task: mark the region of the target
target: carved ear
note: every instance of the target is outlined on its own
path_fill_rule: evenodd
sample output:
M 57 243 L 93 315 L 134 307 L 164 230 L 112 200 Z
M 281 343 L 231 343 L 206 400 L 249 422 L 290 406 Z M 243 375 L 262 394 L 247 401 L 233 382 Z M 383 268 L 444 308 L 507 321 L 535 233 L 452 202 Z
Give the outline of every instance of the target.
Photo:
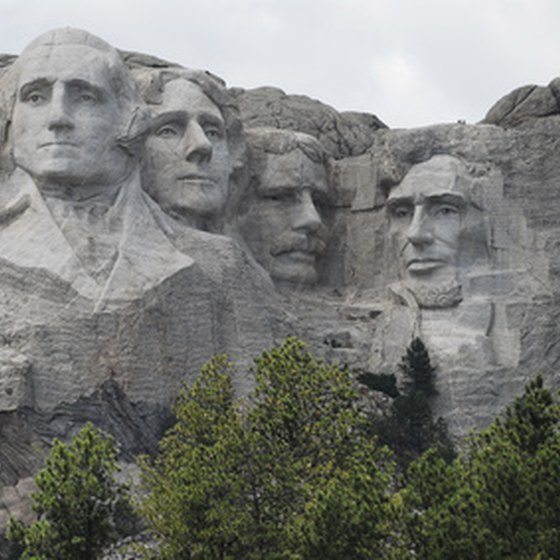
M 5 109 L 0 109 L 0 172 L 10 173 L 14 168 L 15 165 L 13 157 L 13 147 L 10 139 L 11 119 L 8 117 Z
M 11 120 L 8 117 L 5 110 L 0 109 L 0 141 L 3 149 L 7 145 L 9 137 L 9 132 L 11 124 Z
M 152 120 L 149 113 L 146 108 L 139 105 L 134 108 L 128 122 L 122 135 L 117 138 L 117 144 L 132 156 L 137 155 L 142 148 L 145 140 L 150 131 Z

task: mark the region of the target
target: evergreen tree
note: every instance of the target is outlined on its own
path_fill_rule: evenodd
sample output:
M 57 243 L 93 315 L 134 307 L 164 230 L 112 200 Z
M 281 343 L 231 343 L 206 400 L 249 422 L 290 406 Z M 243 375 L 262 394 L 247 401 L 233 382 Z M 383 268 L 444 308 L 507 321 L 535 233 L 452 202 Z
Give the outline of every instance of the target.
M 454 455 L 453 446 L 448 437 L 445 422 L 441 419 L 434 421 L 432 411 L 432 399 L 437 393 L 435 386 L 435 369 L 432 365 L 427 348 L 419 338 L 415 338 L 407 348 L 399 366 L 404 376 L 402 392 L 396 396 L 392 404 L 390 416 L 377 423 L 376 428 L 379 433 L 381 441 L 391 447 L 395 452 L 400 464 L 404 468 L 414 459 L 431 447 L 438 449 L 439 453 L 448 460 L 452 459 Z
M 404 385 L 408 394 L 417 393 L 421 393 L 427 398 L 435 396 L 437 392 L 435 388 L 435 368 L 432 366 L 428 351 L 421 339 L 416 336 L 407 348 L 405 354 L 401 359 L 399 366 L 404 375 Z
M 145 459 L 142 464 L 148 495 L 142 507 L 162 543 L 160 558 L 170 559 L 279 559 L 352 558 L 357 560 L 382 557 L 390 531 L 388 521 L 391 511 L 388 495 L 392 464 L 385 450 L 379 449 L 369 435 L 368 423 L 358 410 L 356 397 L 348 373 L 313 359 L 297 339 L 289 339 L 279 348 L 264 352 L 255 362 L 256 389 L 249 404 L 234 401 L 229 367 L 224 357 L 212 360 L 192 387 L 183 389 L 175 409 L 177 423 L 162 440 L 159 453 L 154 460 Z
M 560 558 L 560 505 L 557 498 L 560 491 L 560 408 L 550 392 L 543 387 L 542 378 L 538 377 L 526 386 L 524 394 L 506 409 L 503 419 L 496 419 L 490 427 L 472 438 L 465 452 L 449 465 L 438 459 L 430 452 L 413 463 L 408 472 L 408 485 L 399 493 L 402 507 L 403 535 L 410 539 L 408 546 L 420 559 L 507 559 Z
M 112 438 L 104 436 L 88 422 L 68 445 L 56 439 L 44 467 L 34 478 L 39 491 L 32 494 L 34 509 L 40 518 L 28 527 L 11 517 L 7 532 L 8 540 L 21 544 L 24 548 L 22 559 L 37 560 L 93 560 L 100 557 L 102 549 L 112 543 L 117 538 L 116 523 L 117 512 L 126 511 L 127 502 L 126 487 L 115 482 L 114 475 L 117 469 L 116 457 L 117 453 Z

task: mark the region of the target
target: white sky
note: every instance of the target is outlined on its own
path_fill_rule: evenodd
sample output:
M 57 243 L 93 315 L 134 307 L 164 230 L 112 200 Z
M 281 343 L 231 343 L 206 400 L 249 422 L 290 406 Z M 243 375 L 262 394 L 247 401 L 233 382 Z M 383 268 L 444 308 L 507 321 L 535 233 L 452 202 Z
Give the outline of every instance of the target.
M 392 128 L 411 127 L 466 119 L 468 123 L 480 120 L 495 101 L 516 87 L 532 83 L 545 85 L 560 74 L 560 0 L 89 0 L 0 0 L 0 52 L 17 54 L 36 36 L 49 29 L 70 25 L 86 29 L 121 49 L 142 51 L 192 67 L 208 69 L 225 79 L 229 85 L 249 88 L 264 85 L 278 86 L 288 93 L 305 94 L 331 105 L 338 110 L 355 110 L 374 113 Z

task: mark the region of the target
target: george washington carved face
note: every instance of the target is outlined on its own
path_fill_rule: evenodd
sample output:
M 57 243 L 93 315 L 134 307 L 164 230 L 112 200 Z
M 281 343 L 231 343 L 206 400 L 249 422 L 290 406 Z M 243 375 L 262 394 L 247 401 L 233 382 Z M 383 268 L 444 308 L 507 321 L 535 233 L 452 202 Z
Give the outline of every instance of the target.
M 84 187 L 93 184 L 115 183 L 128 174 L 130 155 L 117 144 L 123 129 L 123 111 L 118 99 L 119 95 L 113 86 L 115 66 L 123 65 L 118 69 L 126 79 L 126 69 L 115 51 L 101 41 L 77 30 L 58 30 L 38 39 L 26 49 L 17 62 L 18 74 L 16 96 L 13 110 L 11 135 L 15 163 L 29 173 L 39 185 L 50 183 Z

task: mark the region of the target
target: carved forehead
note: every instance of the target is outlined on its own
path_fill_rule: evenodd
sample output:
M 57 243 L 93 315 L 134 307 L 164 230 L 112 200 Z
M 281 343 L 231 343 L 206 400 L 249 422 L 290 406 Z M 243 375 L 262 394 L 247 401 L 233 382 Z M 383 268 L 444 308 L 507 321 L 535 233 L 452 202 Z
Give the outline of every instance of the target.
M 294 151 L 299 151 L 315 162 L 320 164 L 324 164 L 326 160 L 326 155 L 322 146 L 318 140 L 312 136 L 305 133 L 284 129 L 279 129 L 267 127 L 259 127 L 246 130 L 247 139 L 249 144 L 252 149 L 267 154 L 285 154 Z
M 87 46 L 101 52 L 117 52 L 112 46 L 98 37 L 84 30 L 72 28 L 61 28 L 46 32 L 33 40 L 22 52 L 21 57 L 25 57 L 30 52 L 39 47 L 51 46 L 52 47 L 63 45 L 80 45 Z
M 436 156 L 426 162 L 413 166 L 400 184 L 390 190 L 388 201 L 404 198 L 415 200 L 448 194 L 452 194 L 465 199 L 470 199 L 471 190 L 473 182 L 464 163 L 458 159 L 450 156 Z
M 50 79 L 82 79 L 111 88 L 115 93 L 119 93 L 125 82 L 131 84 L 127 68 L 116 50 L 103 40 L 85 31 L 71 28 L 66 28 L 50 31 L 38 37 L 26 47 L 14 65 L 18 84 L 26 83 L 38 77 L 46 77 Z
M 21 67 L 18 78 L 18 87 L 40 79 L 51 83 L 57 81 L 81 80 L 111 91 L 112 87 L 108 64 L 106 59 L 99 52 L 83 46 L 64 46 L 54 47 L 38 47 Z
M 154 106 L 153 110 L 156 115 L 168 112 L 184 112 L 190 114 L 203 112 L 210 114 L 223 121 L 223 117 L 219 108 L 202 90 L 198 85 L 186 79 L 178 78 L 166 83 L 162 95 L 161 105 Z
M 282 154 L 267 154 L 266 161 L 266 165 L 261 180 L 260 189 L 279 187 L 278 186 L 297 189 L 304 187 L 310 187 L 314 190 L 326 192 L 328 188 L 326 171 L 324 165 L 318 163 L 312 160 L 299 150 L 295 150 Z

